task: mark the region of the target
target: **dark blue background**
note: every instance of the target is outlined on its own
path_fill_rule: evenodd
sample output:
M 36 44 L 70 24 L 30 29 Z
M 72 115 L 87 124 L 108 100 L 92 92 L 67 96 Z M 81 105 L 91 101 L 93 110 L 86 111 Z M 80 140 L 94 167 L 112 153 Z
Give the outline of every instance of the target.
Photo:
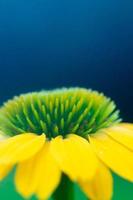
M 46 88 L 48 89 L 63 86 L 80 86 L 87 87 L 101 91 L 115 100 L 122 113 L 122 117 L 126 120 L 133 121 L 133 70 L 133 1 L 113 0 L 109 1 L 105 0 L 22 0 L 0 0 L 0 101 L 1 103 L 8 98 L 20 93 Z

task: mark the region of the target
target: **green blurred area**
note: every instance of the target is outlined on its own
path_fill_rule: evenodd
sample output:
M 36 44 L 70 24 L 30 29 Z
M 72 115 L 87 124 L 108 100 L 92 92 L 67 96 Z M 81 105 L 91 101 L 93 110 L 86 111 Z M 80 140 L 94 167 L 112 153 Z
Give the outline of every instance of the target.
M 126 181 L 122 179 L 115 175 L 113 175 L 114 179 L 114 192 L 113 199 L 111 200 L 132 200 L 133 198 L 133 184 Z M 8 199 L 17 200 L 23 200 L 23 199 L 15 190 L 15 188 L 13 182 L 13 171 L 4 181 L 0 182 L 0 199 L 3 200 L 10 200 Z M 81 192 L 80 188 L 76 185 L 75 186 L 75 199 L 78 200 L 86 200 L 86 199 L 85 195 Z M 34 197 L 29 200 L 37 200 Z M 105 186 L 106 188 L 106 184 L 105 182 Z

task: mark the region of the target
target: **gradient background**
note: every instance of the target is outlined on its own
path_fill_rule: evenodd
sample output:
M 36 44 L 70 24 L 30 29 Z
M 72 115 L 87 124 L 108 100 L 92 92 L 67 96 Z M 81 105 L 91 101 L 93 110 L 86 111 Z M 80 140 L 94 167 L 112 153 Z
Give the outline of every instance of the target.
M 133 1 L 115 0 L 110 1 L 104 0 L 15 0 L 0 0 L 0 103 L 15 95 L 26 92 L 43 89 L 48 89 L 65 86 L 80 86 L 95 89 L 103 92 L 108 96 L 115 100 L 121 112 L 122 118 L 126 121 L 133 122 L 133 107 L 132 105 L 133 99 L 133 15 L 132 11 L 133 5 Z M 129 200 L 133 199 L 133 184 L 127 182 L 116 176 L 115 177 L 115 183 L 114 196 L 113 200 Z M 12 173 L 7 179 L 0 183 L 0 198 L 3 200 L 9 200 L 9 198 L 15 200 L 21 200 L 20 196 L 14 192 L 14 188 L 12 182 Z M 77 199 L 82 200 L 84 197 L 77 187 Z

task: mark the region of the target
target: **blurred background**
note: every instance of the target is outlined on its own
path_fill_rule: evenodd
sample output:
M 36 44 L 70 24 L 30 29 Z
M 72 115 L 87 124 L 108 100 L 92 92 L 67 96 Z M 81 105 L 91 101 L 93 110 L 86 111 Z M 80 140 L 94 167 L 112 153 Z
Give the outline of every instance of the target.
M 106 95 L 111 97 L 116 103 L 121 111 L 121 116 L 124 121 L 133 122 L 133 107 L 132 105 L 133 99 L 133 15 L 132 11 L 133 5 L 133 1 L 113 0 L 112 1 L 100 0 L 48 0 L 0 0 L 0 104 L 17 94 L 33 91 L 37 91 L 43 89 L 51 89 L 64 86 L 68 87 L 73 86 L 79 86 L 93 89 L 104 92 Z M 133 184 L 129 183 L 114 175 L 115 183 L 114 195 L 113 200 L 129 200 L 133 199 Z M 0 182 L 0 198 L 4 200 L 12 199 L 17 200 L 22 199 L 15 191 L 12 181 L 12 173 L 4 182 Z M 76 186 L 77 196 L 78 200 L 86 199 Z

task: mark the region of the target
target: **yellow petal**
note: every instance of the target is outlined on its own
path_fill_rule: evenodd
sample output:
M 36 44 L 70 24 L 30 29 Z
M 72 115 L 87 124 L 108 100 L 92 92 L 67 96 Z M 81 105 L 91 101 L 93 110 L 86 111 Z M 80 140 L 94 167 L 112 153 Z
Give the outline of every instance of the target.
M 11 165 L 0 165 L 0 181 L 8 175 L 8 174 L 11 170 L 13 166 Z M 8 137 L 5 135 L 4 134 L 1 130 L 0 133 L 0 143 L 4 141 L 3 140 L 7 139 Z
M 80 180 L 79 184 L 82 189 L 86 194 L 89 197 L 94 200 L 110 200 L 112 196 L 113 186 L 113 181 L 112 176 L 109 170 L 103 164 L 99 162 L 99 166 L 97 171 L 94 177 L 91 181 L 81 182 Z
M 39 151 L 42 147 L 45 142 L 45 135 L 38 136 L 34 134 L 30 133 L 25 133 L 27 134 L 23 134 L 12 137 L 2 141 L 1 143 L 0 141 L 0 164 L 14 164 L 18 162 L 20 162 L 27 159 L 31 157 Z
M 104 129 L 104 133 L 105 132 L 111 137 L 115 140 L 131 150 L 132 152 L 133 150 L 133 125 L 125 124 L 121 124 L 123 123 L 119 124 L 115 126 L 108 128 Z
M 0 142 L 8 138 L 7 134 L 6 136 L 1 130 L 0 132 Z
M 133 124 L 131 123 L 121 123 L 120 125 L 133 131 Z
M 11 171 L 12 167 L 11 165 L 0 165 L 0 181 L 6 176 L 7 176 L 10 171 Z
M 58 163 L 60 167 L 63 171 L 65 173 L 73 180 L 75 181 L 79 179 L 84 180 L 92 179 L 96 171 L 97 167 L 97 159 L 94 154 L 90 146 L 89 142 L 85 139 L 79 136 L 72 134 L 71 134 L 65 139 L 64 139 L 60 136 L 59 136 L 52 140 L 51 145 L 51 151 L 53 155 Z
M 26 198 L 32 195 L 35 191 L 35 182 L 33 182 L 33 179 L 32 181 L 35 171 L 34 173 L 37 164 L 36 159 L 37 154 L 39 157 L 38 152 L 36 155 L 31 158 L 30 159 L 19 164 L 18 165 L 16 169 L 15 180 L 16 187 L 18 192 L 24 196 Z
M 22 194 L 24 197 L 28 197 L 34 194 L 38 194 L 36 195 L 41 199 L 47 199 L 55 189 L 59 183 L 61 175 L 61 172 L 58 167 L 55 161 L 52 157 L 49 150 L 50 143 L 48 141 L 46 144 L 45 142 L 44 148 L 33 157 L 33 158 L 18 165 L 15 178 L 15 181 L 18 192 Z
M 121 176 L 131 181 L 133 181 L 133 153 L 127 149 L 122 145 L 118 143 L 112 139 L 108 135 L 101 131 L 101 132 L 98 133 L 90 137 L 90 143 L 92 146 L 92 147 L 100 159 L 107 165 L 115 172 Z

